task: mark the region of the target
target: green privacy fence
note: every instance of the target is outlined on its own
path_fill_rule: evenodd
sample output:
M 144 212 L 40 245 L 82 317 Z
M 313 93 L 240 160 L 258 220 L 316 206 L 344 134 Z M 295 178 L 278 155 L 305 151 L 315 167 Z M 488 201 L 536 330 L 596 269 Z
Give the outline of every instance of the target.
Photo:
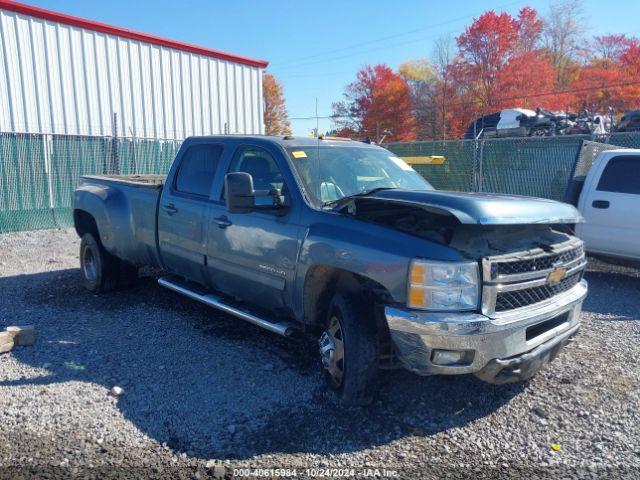
M 573 136 L 507 138 L 501 139 L 416 142 L 386 144 L 385 147 L 402 157 L 444 156 L 444 162 L 440 164 L 424 164 L 414 165 L 415 169 L 431 182 L 435 188 L 445 190 L 491 192 L 534 196 L 562 200 L 584 141 L 594 141 L 629 148 L 640 148 L 640 132 L 633 133 L 616 133 L 604 136 L 579 135 Z
M 445 163 L 437 165 L 415 165 L 414 168 L 426 178 L 436 189 L 466 191 L 470 190 L 474 164 L 473 160 L 477 142 L 470 140 L 450 140 L 452 141 L 397 143 L 383 145 L 400 157 L 423 156 L 445 156 Z
M 166 140 L 32 134 L 0 133 L 0 232 L 69 227 L 73 224 L 72 217 L 73 192 L 82 175 L 111 173 L 128 174 L 165 174 L 181 143 L 177 140 Z
M 78 184 L 82 175 L 109 173 L 132 174 L 165 174 L 181 144 L 181 140 L 167 140 L 11 133 L 0 133 L 0 232 L 69 227 L 72 223 L 73 190 Z M 389 144 L 385 146 L 401 157 L 443 156 L 445 160 L 440 164 L 415 165 L 416 169 L 439 190 L 477 191 L 528 195 L 562 200 L 584 141 L 594 141 L 631 148 L 640 148 L 640 132 L 614 134 L 607 136 L 580 136 L 438 141 Z

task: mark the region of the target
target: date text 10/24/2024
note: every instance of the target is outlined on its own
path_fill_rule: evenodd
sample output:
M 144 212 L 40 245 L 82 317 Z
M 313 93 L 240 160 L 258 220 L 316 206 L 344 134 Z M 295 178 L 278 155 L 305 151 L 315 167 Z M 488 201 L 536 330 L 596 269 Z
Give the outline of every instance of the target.
M 293 478 L 297 477 L 330 478 L 399 478 L 399 472 L 395 470 L 380 468 L 306 468 L 302 469 L 292 468 L 274 468 L 270 469 L 250 468 L 241 468 L 239 469 L 233 469 L 233 476 L 254 478 L 258 477 L 273 478 Z

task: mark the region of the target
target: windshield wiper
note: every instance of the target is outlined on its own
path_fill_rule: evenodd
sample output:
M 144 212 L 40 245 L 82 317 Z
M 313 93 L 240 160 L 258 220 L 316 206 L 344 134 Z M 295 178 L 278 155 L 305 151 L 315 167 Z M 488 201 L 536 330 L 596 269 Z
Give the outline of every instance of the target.
M 342 204 L 352 198 L 357 197 L 366 196 L 377 192 L 383 190 L 391 190 L 399 188 L 397 187 L 377 187 L 371 189 L 365 190 L 361 192 L 346 196 L 339 199 L 332 200 L 323 202 L 322 204 L 323 208 L 329 206 L 335 205 L 338 206 Z

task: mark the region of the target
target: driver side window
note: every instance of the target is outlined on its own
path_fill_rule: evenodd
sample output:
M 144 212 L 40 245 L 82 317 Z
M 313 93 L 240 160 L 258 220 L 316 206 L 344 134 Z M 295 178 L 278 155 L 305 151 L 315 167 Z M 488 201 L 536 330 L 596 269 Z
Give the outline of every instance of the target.
M 271 154 L 262 148 L 256 147 L 240 147 L 236 153 L 229 169 L 228 173 L 239 172 L 245 172 L 250 174 L 253 179 L 253 185 L 255 190 L 270 190 L 274 189 L 279 190 L 283 195 L 284 183 L 282 175 L 275 160 Z M 272 197 L 256 196 L 256 205 L 264 204 L 267 205 L 272 202 Z

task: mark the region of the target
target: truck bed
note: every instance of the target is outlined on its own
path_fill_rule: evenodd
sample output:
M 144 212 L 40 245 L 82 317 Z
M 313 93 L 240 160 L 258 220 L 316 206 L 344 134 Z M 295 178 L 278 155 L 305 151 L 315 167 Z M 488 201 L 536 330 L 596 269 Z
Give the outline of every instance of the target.
M 87 211 L 100 220 L 102 243 L 110 253 L 135 265 L 148 265 L 156 267 L 160 265 L 156 241 L 158 205 L 166 175 L 85 175 L 75 193 L 75 208 Z M 100 200 L 95 206 L 96 198 Z M 96 192 L 100 192 L 97 197 Z

